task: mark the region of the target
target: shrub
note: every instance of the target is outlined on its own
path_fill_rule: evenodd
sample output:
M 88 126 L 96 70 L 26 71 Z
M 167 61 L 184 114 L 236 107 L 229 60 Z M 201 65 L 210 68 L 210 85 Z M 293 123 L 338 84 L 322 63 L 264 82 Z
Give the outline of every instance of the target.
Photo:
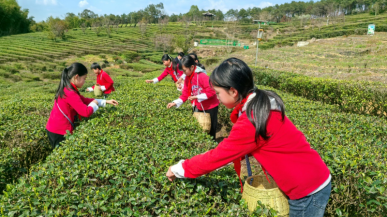
M 205 60 L 205 65 L 209 66 L 210 65 L 218 63 L 220 60 L 219 58 L 209 58 Z
M 113 56 L 113 59 L 115 62 L 121 58 L 118 56 Z
M 136 58 L 139 56 L 137 52 L 131 51 L 127 51 L 122 54 L 122 55 L 125 61 L 129 63 L 130 62 L 131 62 Z
M 55 72 L 44 72 L 42 73 L 42 77 L 46 79 L 52 79 L 50 80 L 60 79 L 61 77 L 61 72 L 57 72 L 53 71 Z
M 322 78 L 310 77 L 294 73 L 280 71 L 258 67 L 254 69 L 254 72 L 256 80 L 259 84 L 269 86 L 304 97 L 308 99 L 321 101 L 330 104 L 335 104 L 339 106 L 342 111 L 363 114 L 367 114 L 384 117 L 387 117 L 387 106 L 385 103 L 387 100 L 387 86 L 373 82 L 356 82 L 345 80 L 341 80 Z

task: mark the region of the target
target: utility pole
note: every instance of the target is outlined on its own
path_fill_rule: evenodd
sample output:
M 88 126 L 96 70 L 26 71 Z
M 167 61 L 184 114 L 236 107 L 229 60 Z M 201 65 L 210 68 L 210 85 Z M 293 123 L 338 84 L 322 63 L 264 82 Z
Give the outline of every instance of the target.
M 259 41 L 262 37 L 263 36 L 263 32 L 262 30 L 260 34 L 260 28 L 261 22 L 263 23 L 267 23 L 267 21 L 259 20 L 253 20 L 254 22 L 258 22 L 259 25 L 258 28 L 256 40 L 257 47 L 256 50 L 256 55 L 255 66 L 257 66 L 258 55 Z

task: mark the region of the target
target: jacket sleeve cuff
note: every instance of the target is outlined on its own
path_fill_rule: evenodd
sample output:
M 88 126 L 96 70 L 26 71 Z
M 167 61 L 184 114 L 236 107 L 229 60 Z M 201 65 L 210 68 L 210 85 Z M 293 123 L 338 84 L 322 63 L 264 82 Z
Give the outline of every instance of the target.
M 101 107 L 105 107 L 106 105 L 106 100 L 100 99 L 94 99 L 98 102 L 98 106 Z
M 204 93 L 197 95 L 197 98 L 198 102 L 201 102 L 208 99 L 207 95 Z
M 101 86 L 101 90 L 104 91 L 106 91 L 106 87 L 105 86 Z
M 183 167 L 182 165 L 185 160 L 180 160 L 179 162 L 171 167 L 171 170 L 173 173 L 177 178 L 187 178 L 184 175 L 185 172 Z
M 180 97 L 179 99 L 173 101 L 173 103 L 177 104 L 176 105 L 176 108 L 178 108 L 184 103 L 182 99 L 181 101 Z
M 178 91 L 182 92 L 182 91 L 184 87 L 184 83 L 179 84 L 181 85 L 181 88 L 177 88 Z
M 159 82 L 158 78 L 154 78 L 153 81 L 154 85 L 155 84 Z
M 87 106 L 91 106 L 93 109 L 93 113 L 97 111 L 98 109 L 98 105 L 93 102 L 92 102 Z
M 93 88 L 92 87 L 88 87 L 87 90 L 89 91 L 93 91 Z

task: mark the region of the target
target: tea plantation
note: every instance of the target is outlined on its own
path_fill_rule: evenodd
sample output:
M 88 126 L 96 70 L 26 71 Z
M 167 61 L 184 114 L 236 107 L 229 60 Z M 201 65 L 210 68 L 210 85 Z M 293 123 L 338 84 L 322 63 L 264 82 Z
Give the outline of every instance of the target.
M 145 32 L 140 31 L 139 27 L 123 27 L 113 29 L 109 38 L 105 32 L 101 32 L 98 36 L 93 28 L 87 28 L 84 33 L 81 29 L 68 30 L 65 39 L 59 39 L 54 41 L 47 38 L 47 32 L 29 33 L 3 37 L 0 38 L 0 73 L 1 83 L 25 81 L 29 82 L 34 81 L 43 81 L 59 79 L 60 73 L 68 63 L 68 59 L 74 57 L 82 57 L 86 55 L 99 55 L 102 60 L 108 61 L 105 55 L 114 55 L 110 61 L 116 64 L 131 63 L 137 56 L 147 56 L 153 61 L 160 62 L 160 53 L 155 51 L 155 35 L 161 34 L 174 36 L 183 34 L 187 31 L 195 32 L 197 38 L 203 37 L 210 38 L 214 35 L 213 30 L 202 28 L 192 25 L 188 27 L 184 27 L 180 24 L 176 23 L 167 24 L 161 31 L 159 26 L 155 25 L 148 25 Z M 157 53 L 157 59 L 151 58 Z
M 199 125 L 194 121 L 188 104 L 181 109 L 166 109 L 166 104 L 178 96 L 173 83 L 168 80 L 155 85 L 145 84 L 144 79 L 152 78 L 160 73 L 160 70 L 146 74 L 141 77 L 116 76 L 116 92 L 110 97 L 119 100 L 120 106 L 102 108 L 90 118 L 83 120 L 73 135 L 68 136 L 63 146 L 49 153 L 48 144 L 44 128 L 52 105 L 56 84 L 46 84 L 30 83 L 22 86 L 14 85 L 2 88 L 0 109 L 1 127 L 0 143 L 1 149 L 0 165 L 3 194 L 0 198 L 0 215 L 5 216 L 168 216 L 208 216 L 213 215 L 222 216 L 273 215 L 273 211 L 263 208 L 259 209 L 253 214 L 249 213 L 241 199 L 239 181 L 232 167 L 227 167 L 195 180 L 178 180 L 171 184 L 164 175 L 168 167 L 179 160 L 204 152 L 216 146 L 209 136 L 201 132 Z M 298 97 L 281 91 L 277 91 L 284 99 L 288 116 L 306 135 L 311 144 L 320 154 L 329 167 L 333 177 L 333 188 L 331 198 L 326 211 L 326 216 L 383 216 L 387 211 L 387 190 L 386 139 L 387 121 L 377 117 L 345 113 L 337 105 L 328 105 Z M 220 122 L 227 123 L 229 111 L 221 107 Z M 49 154 L 45 161 L 34 164 L 45 151 Z M 14 177 L 23 176 L 15 181 Z M 32 165 L 29 171 L 26 165 Z
M 302 23 L 300 20 L 294 20 L 291 24 L 287 23 L 282 23 L 260 26 L 266 31 L 268 30 L 274 32 L 278 29 L 278 34 L 272 33 L 273 37 L 265 40 L 266 42 L 259 45 L 261 49 L 268 49 L 273 48 L 276 46 L 282 47 L 283 46 L 291 46 L 295 44 L 299 41 L 305 41 L 313 38 L 317 39 L 337 37 L 337 36 L 360 35 L 367 34 L 367 28 L 369 24 L 375 24 L 376 26 L 375 32 L 387 32 L 387 23 L 386 25 L 387 14 L 385 13 L 378 16 L 373 16 L 369 14 L 363 14 L 346 16 L 342 19 L 337 18 L 328 25 L 326 25 L 326 21 L 323 20 L 319 27 L 311 23 L 311 21 Z M 257 29 L 257 24 L 240 25 L 241 33 L 241 37 L 251 39 L 250 32 Z M 220 21 L 219 26 L 222 25 Z
M 165 176 L 168 167 L 178 161 L 209 150 L 217 145 L 208 135 L 202 132 L 198 123 L 193 119 L 188 102 L 180 109 L 166 109 L 167 104 L 178 97 L 179 93 L 169 78 L 155 85 L 145 83 L 144 79 L 151 79 L 160 74 L 163 68 L 159 59 L 163 53 L 155 48 L 152 38 L 161 29 L 155 25 L 149 25 L 146 32 L 142 33 L 139 28 L 125 27 L 114 29 L 109 38 L 102 32 L 98 37 L 92 29 L 73 29 L 66 33 L 66 40 L 49 41 L 45 33 L 31 33 L 0 38 L 0 216 L 261 216 L 276 216 L 275 211 L 261 206 L 254 213 L 250 213 L 241 198 L 239 181 L 232 167 L 227 167 L 195 180 L 177 180 L 171 184 Z M 332 193 L 325 216 L 387 216 L 387 137 L 386 100 L 385 85 L 371 82 L 357 82 L 310 77 L 303 75 L 258 67 L 253 69 L 257 85 L 261 88 L 275 90 L 284 99 L 287 115 L 306 136 L 312 147 L 318 151 L 332 172 Z M 98 61 L 114 79 L 116 91 L 110 97 L 119 101 L 120 106 L 101 108 L 89 118 L 85 118 L 59 149 L 51 150 L 45 130 L 45 126 L 51 110 L 60 74 L 64 67 L 77 60 L 89 66 L 91 62 Z M 312 38 L 323 38 L 351 34 L 363 34 L 371 15 L 348 16 L 346 23 L 313 29 L 298 28 L 292 33 L 277 36 L 264 42 L 262 48 L 290 45 L 297 41 Z M 189 30 L 198 32 L 197 38 L 225 38 L 220 31 L 190 25 Z M 164 33 L 178 35 L 185 31 L 184 25 L 171 23 L 164 27 Z M 230 128 L 229 115 L 230 111 L 221 106 L 219 112 L 219 123 Z M 377 31 L 386 31 L 385 14 L 371 19 L 380 27 Z M 255 29 L 257 25 L 240 25 L 241 39 Z M 85 89 L 96 81 L 94 75 L 90 73 L 81 93 L 92 98 L 92 93 L 85 93 Z M 288 24 L 274 24 L 283 32 L 292 27 Z M 214 27 L 220 27 L 218 22 L 214 22 Z

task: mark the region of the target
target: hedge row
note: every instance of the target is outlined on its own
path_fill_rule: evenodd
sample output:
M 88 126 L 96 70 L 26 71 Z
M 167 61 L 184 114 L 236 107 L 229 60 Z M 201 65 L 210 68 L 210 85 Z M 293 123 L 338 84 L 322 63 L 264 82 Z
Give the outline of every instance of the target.
M 253 68 L 257 84 L 269 86 L 312 100 L 321 101 L 325 103 L 338 105 L 341 111 L 385 117 L 387 116 L 387 86 L 380 83 L 363 81 L 359 81 L 355 82 L 347 80 L 339 80 L 335 79 L 311 77 L 295 73 L 280 71 L 258 67 Z
M 262 49 L 268 49 L 273 48 L 276 46 L 292 46 L 299 41 L 305 41 L 314 38 L 318 39 L 327 38 L 331 38 L 340 36 L 351 35 L 363 35 L 367 33 L 367 25 L 363 24 L 354 24 L 342 27 L 336 29 L 331 29 L 336 27 L 325 28 L 320 31 L 314 30 L 316 31 L 302 31 L 295 33 L 291 35 L 282 35 L 276 36 L 272 39 L 266 42 L 260 43 L 259 47 Z M 387 25 L 377 25 L 376 32 L 387 32 Z
M 35 83 L 24 83 L 10 86 L 6 85 L 0 85 L 0 124 L 0 193 L 4 190 L 6 185 L 15 181 L 27 172 L 32 165 L 45 158 L 50 152 L 49 146 L 44 128 L 52 105 L 52 95 L 55 89 L 54 85 L 38 85 Z

